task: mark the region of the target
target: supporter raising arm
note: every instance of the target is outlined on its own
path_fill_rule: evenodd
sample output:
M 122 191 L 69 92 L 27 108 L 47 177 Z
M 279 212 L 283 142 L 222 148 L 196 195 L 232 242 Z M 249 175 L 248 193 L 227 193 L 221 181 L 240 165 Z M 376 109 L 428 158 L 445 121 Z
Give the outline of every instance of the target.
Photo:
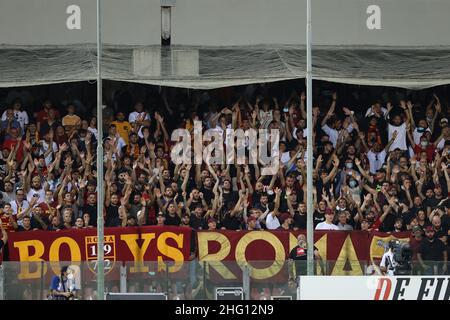
M 405 151 L 407 150 L 406 139 L 407 131 L 407 127 L 409 124 L 409 113 L 407 112 L 403 113 L 406 115 L 406 121 L 402 121 L 402 117 L 401 114 L 395 114 L 391 120 L 390 114 L 394 106 L 388 101 L 387 108 L 388 106 L 388 111 L 386 114 L 387 119 L 389 119 L 388 126 L 388 136 L 389 142 L 393 138 L 395 130 L 397 133 L 396 137 L 394 140 L 389 149 L 390 152 L 398 148 L 401 150 Z M 406 110 L 407 107 L 405 102 L 401 100 L 400 105 L 403 110 Z
M 275 191 L 275 202 L 273 211 L 268 214 L 266 218 L 266 223 L 267 229 L 272 230 L 278 229 L 277 228 L 281 225 L 278 218 L 279 212 L 280 202 L 282 189 L 276 188 Z

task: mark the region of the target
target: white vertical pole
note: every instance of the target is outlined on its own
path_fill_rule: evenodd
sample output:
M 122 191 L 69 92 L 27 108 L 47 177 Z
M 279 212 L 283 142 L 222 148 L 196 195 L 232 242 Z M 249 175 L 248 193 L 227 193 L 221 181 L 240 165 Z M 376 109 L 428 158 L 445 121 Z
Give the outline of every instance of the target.
M 98 188 L 97 193 L 98 196 L 97 201 L 97 263 L 98 261 L 97 270 L 97 300 L 104 300 L 104 241 L 103 202 L 104 204 L 103 195 L 104 191 L 103 168 L 103 148 L 102 144 L 103 136 L 102 101 L 102 88 L 101 65 L 101 13 L 100 0 L 97 0 L 97 128 L 98 132 L 97 151 L 97 184 Z
M 121 264 L 120 269 L 120 292 L 123 293 L 127 293 L 127 266 Z
M 314 275 L 314 254 L 313 256 L 314 241 L 313 232 L 314 234 L 313 221 L 313 214 L 314 210 L 313 201 L 313 134 L 312 107 L 312 68 L 311 45 L 311 0 L 307 0 L 307 32 L 306 36 L 307 44 L 307 62 L 306 83 L 307 113 L 307 241 L 308 245 L 307 256 L 307 270 L 308 275 Z

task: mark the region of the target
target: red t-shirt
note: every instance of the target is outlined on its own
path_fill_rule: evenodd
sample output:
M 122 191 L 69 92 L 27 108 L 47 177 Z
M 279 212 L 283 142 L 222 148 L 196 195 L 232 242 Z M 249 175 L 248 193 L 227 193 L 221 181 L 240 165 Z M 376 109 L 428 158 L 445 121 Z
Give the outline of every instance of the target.
M 8 232 L 14 232 L 15 230 L 10 221 L 10 217 L 5 215 L 6 214 L 2 213 L 0 215 L 0 219 L 4 229 Z M 13 214 L 12 218 L 16 221 L 16 218 Z
M 432 162 L 434 160 L 435 152 L 436 148 L 434 144 L 429 144 L 425 149 L 423 148 L 418 144 L 416 144 L 414 148 L 414 153 L 417 155 L 421 153 L 422 152 L 426 152 L 427 154 L 427 160 L 428 162 Z
M 37 120 L 39 123 L 43 123 L 47 121 L 48 119 L 48 112 L 45 108 L 38 112 L 37 116 Z M 54 108 L 55 113 L 55 117 L 57 120 L 60 116 L 59 115 L 59 111 L 55 109 Z
M 17 143 L 20 143 L 20 145 L 17 151 L 15 159 L 18 162 L 22 162 L 23 158 L 23 144 L 22 140 L 18 140 L 6 139 L 3 144 L 3 148 L 6 148 L 10 150 L 10 151 L 14 149 Z
M 53 215 L 57 214 L 56 213 L 57 202 L 53 201 L 54 202 L 50 203 L 50 207 L 49 207 L 45 202 L 41 202 L 41 203 L 37 205 L 41 208 L 42 212 L 42 216 L 43 218 L 47 218 L 51 215 L 51 211 L 53 211 L 54 214 Z M 50 210 L 50 208 L 51 207 L 53 210 Z

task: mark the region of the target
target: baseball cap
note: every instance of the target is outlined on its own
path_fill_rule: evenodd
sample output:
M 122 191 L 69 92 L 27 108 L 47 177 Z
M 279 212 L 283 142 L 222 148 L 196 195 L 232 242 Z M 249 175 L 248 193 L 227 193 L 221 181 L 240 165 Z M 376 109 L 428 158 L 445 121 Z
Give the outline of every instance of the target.
M 287 220 L 289 218 L 291 218 L 291 215 L 288 213 L 282 213 L 280 217 L 280 223 L 284 223 L 286 219 Z
M 326 208 L 325 211 L 325 215 L 329 214 L 333 214 L 333 212 L 330 208 Z
M 208 220 L 208 224 L 211 223 L 213 223 L 217 221 L 213 218 L 209 218 Z
M 164 217 L 164 214 L 162 212 L 158 212 L 157 217 L 161 216 Z
M 430 231 L 434 232 L 435 231 L 432 226 L 427 226 L 425 230 L 427 232 L 432 232 Z
M 447 118 L 443 118 L 439 121 L 442 122 L 447 122 L 448 124 L 448 119 Z
M 419 226 L 413 226 L 412 228 L 412 232 L 414 233 L 418 232 L 422 232 L 422 228 Z

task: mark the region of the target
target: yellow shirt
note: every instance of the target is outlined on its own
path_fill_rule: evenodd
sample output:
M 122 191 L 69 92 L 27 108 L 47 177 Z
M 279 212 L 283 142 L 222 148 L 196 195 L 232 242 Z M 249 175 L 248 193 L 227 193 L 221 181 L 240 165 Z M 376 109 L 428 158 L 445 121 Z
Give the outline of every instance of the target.
M 111 124 L 115 125 L 118 133 L 126 143 L 127 145 L 129 142 L 129 133 L 130 133 L 132 128 L 129 122 L 125 121 L 121 122 L 115 121 L 114 120 Z
M 65 115 L 67 116 L 63 117 L 62 122 L 63 126 L 72 126 L 79 125 L 81 124 L 81 120 L 79 116 L 75 115 Z

